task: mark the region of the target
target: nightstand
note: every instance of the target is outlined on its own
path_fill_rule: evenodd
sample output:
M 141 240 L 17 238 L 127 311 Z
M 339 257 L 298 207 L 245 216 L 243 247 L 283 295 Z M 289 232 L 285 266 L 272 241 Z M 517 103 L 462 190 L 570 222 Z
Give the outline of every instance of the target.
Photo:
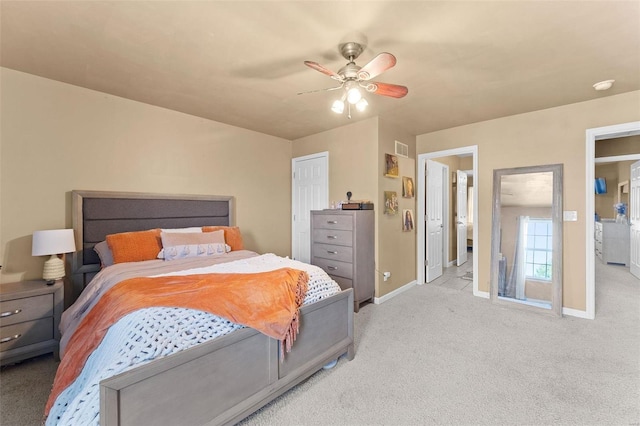
M 53 352 L 56 359 L 59 359 L 59 343 L 60 339 L 59 326 L 64 303 L 63 280 L 58 280 L 52 285 L 46 285 L 45 280 L 30 280 L 20 282 L 0 284 L 0 365 L 5 365 L 43 354 Z

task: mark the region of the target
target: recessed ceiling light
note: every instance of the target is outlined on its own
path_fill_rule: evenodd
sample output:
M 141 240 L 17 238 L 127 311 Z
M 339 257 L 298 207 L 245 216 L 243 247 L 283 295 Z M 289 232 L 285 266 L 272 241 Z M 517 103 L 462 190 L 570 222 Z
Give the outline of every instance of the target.
M 600 91 L 606 90 L 610 89 L 615 81 L 616 80 L 606 80 L 594 84 L 593 86 L 595 90 Z

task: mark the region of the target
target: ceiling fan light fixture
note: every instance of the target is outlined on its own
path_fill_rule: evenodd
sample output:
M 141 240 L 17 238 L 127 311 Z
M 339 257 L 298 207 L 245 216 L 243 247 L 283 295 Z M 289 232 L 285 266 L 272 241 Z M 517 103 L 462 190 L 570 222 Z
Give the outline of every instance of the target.
M 357 110 L 361 112 L 365 111 L 368 105 L 368 102 L 365 100 L 367 99 L 361 98 L 355 105 Z
M 347 101 L 351 104 L 355 104 L 362 99 L 362 95 L 360 91 L 357 87 L 353 87 L 349 89 L 348 88 L 347 97 Z
M 344 109 L 345 105 L 343 101 L 339 100 L 335 100 L 332 105 L 331 110 L 336 113 L 338 114 L 342 114 L 344 111 Z

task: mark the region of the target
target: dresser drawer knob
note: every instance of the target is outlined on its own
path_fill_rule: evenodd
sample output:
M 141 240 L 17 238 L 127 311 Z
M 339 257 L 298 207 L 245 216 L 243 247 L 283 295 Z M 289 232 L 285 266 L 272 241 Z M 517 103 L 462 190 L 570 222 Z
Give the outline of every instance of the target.
M 338 254 L 338 253 L 337 251 L 333 251 L 327 250 L 327 253 L 330 254 Z
M 339 238 L 335 235 L 328 235 L 327 238 L 330 239 L 336 239 Z
M 335 220 L 328 220 L 327 223 L 330 224 L 337 224 L 337 221 Z
M 329 270 L 333 270 L 334 271 L 338 269 L 338 267 L 334 266 L 329 266 L 327 267 Z
M 13 311 L 9 311 L 0 313 L 0 318 L 3 318 L 18 314 L 23 310 L 21 309 L 17 309 Z
M 0 339 L 0 344 L 2 343 L 6 343 L 17 339 L 21 337 L 21 334 L 15 334 L 17 335 L 7 337 Z

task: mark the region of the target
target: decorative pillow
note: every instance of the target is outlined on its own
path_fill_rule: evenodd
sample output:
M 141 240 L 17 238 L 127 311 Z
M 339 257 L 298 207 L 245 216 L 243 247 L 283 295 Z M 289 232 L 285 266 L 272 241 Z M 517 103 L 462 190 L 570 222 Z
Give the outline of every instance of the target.
M 179 228 L 165 229 L 161 229 L 161 232 L 168 233 L 202 233 L 202 231 L 201 227 L 189 227 L 187 228 Z M 159 259 L 164 259 L 164 248 L 160 250 L 160 251 L 157 255 L 158 260 Z
M 224 236 L 226 243 L 230 246 L 232 251 L 240 250 L 244 249 L 242 236 L 239 227 L 235 226 L 203 226 L 202 229 L 204 233 L 215 232 L 213 231 L 224 230 Z
M 155 259 L 157 255 L 162 248 L 160 237 L 161 229 L 152 229 L 152 230 L 122 233 L 107 235 L 106 240 L 113 255 L 114 263 L 132 262 L 150 260 Z
M 224 232 L 221 230 L 217 232 L 205 233 L 168 233 L 162 232 L 161 235 L 165 260 L 170 260 L 189 257 L 204 256 L 211 256 L 224 254 L 228 252 L 227 246 L 224 239 Z
M 106 241 L 103 241 L 98 243 L 94 246 L 94 250 L 98 255 L 100 259 L 102 268 L 113 265 L 114 263 L 113 255 Z

